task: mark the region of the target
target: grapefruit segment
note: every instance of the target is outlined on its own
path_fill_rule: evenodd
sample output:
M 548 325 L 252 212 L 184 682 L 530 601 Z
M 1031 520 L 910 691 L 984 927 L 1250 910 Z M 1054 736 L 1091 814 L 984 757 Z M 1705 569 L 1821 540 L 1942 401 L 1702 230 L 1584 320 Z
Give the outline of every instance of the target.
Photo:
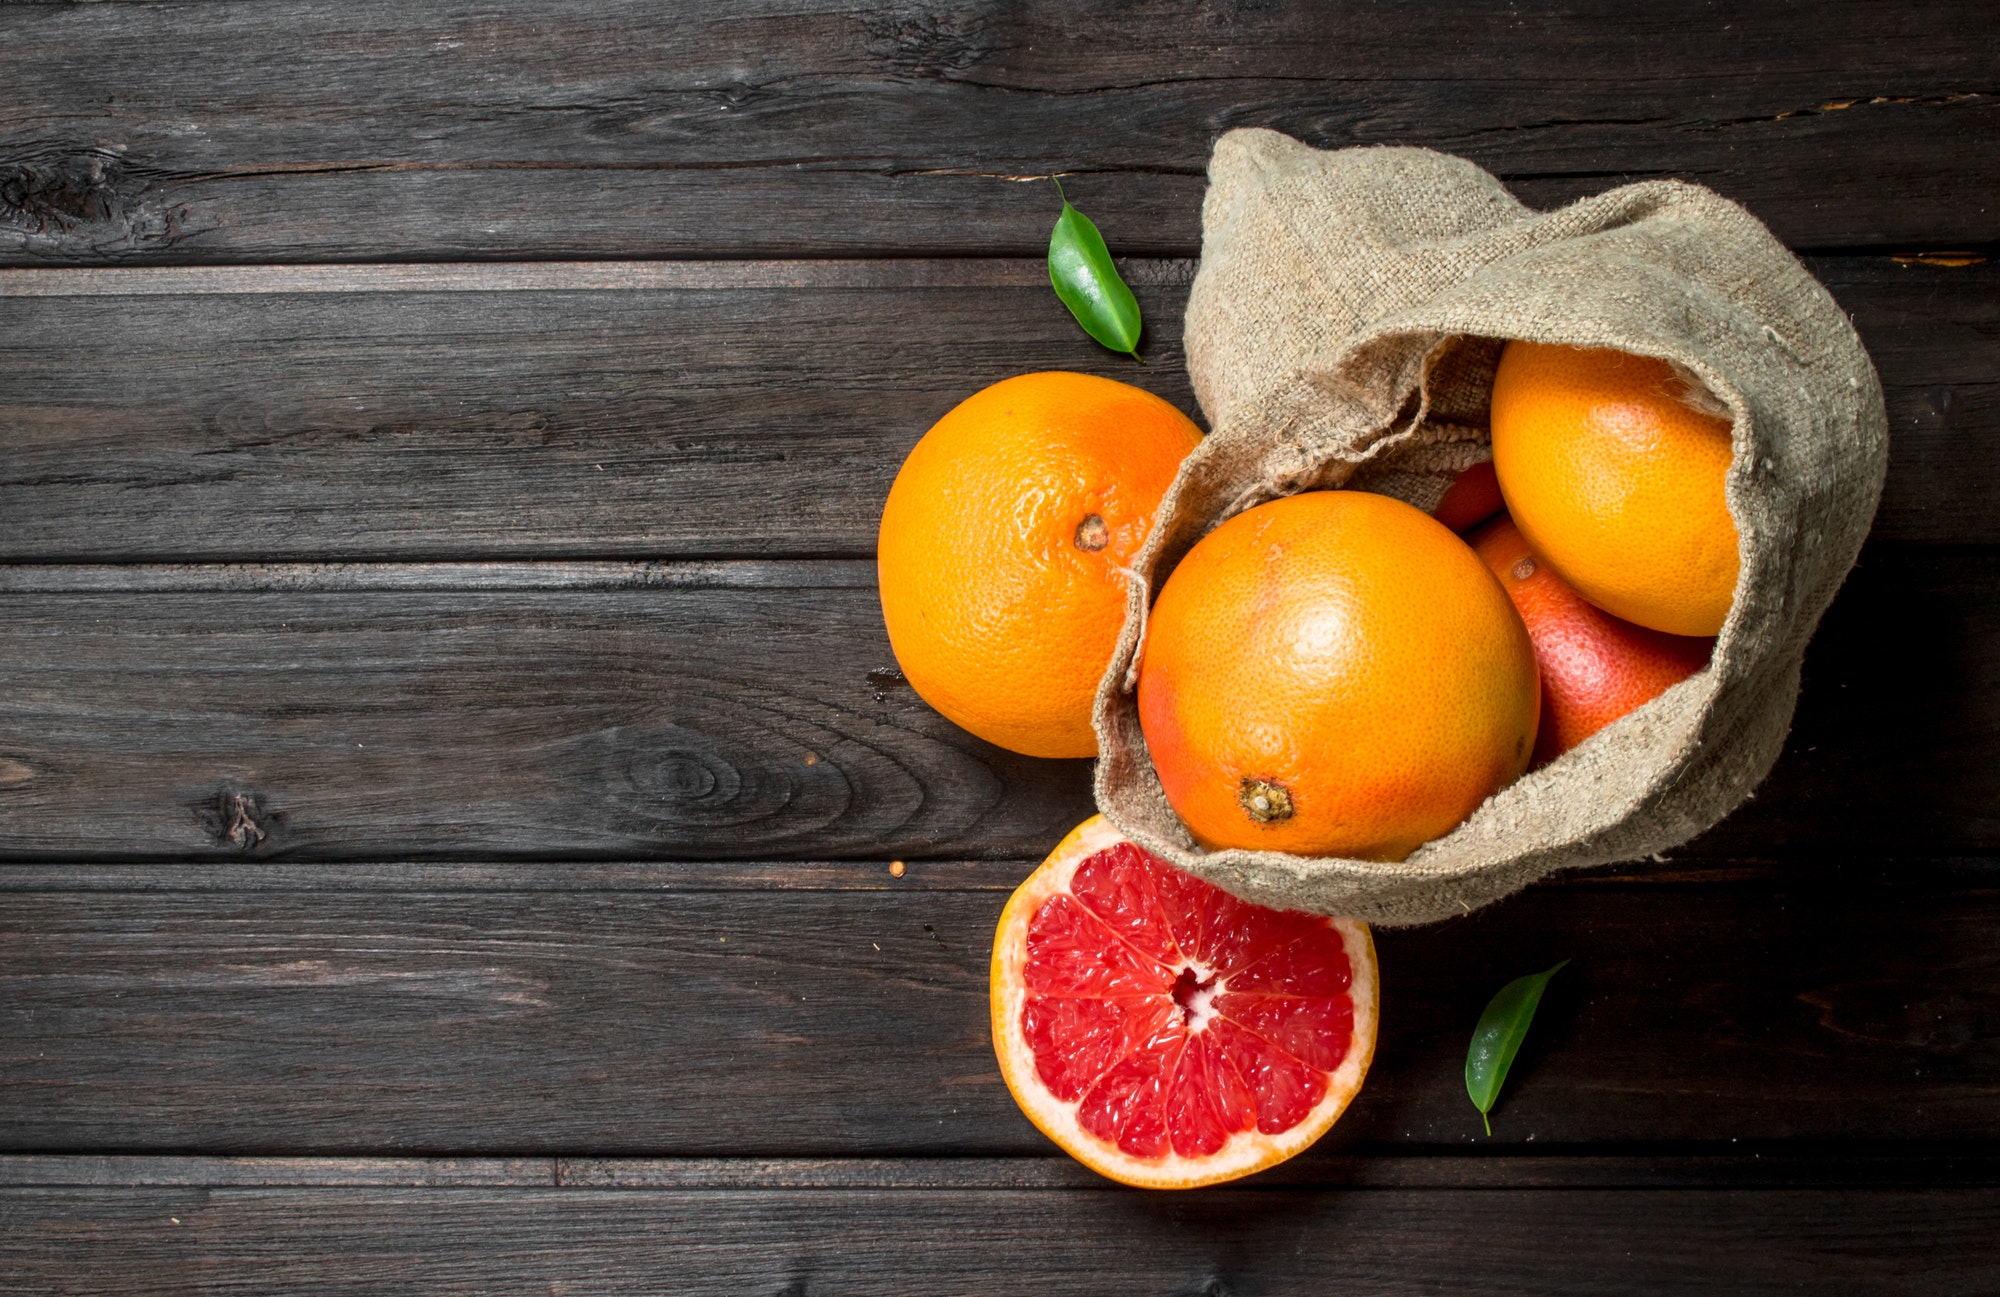
M 991 1005 L 995 1050 L 1010 1089 L 1031 1121 L 1077 1159 L 1115 1180 L 1147 1187 L 1191 1187 L 1236 1178 L 1289 1158 L 1325 1133 L 1358 1091 L 1373 1054 L 1378 985 L 1372 940 L 1365 924 L 1254 906 L 1173 869 L 1126 840 L 1099 815 L 1072 832 L 1014 894 L 999 921 L 992 966 Z

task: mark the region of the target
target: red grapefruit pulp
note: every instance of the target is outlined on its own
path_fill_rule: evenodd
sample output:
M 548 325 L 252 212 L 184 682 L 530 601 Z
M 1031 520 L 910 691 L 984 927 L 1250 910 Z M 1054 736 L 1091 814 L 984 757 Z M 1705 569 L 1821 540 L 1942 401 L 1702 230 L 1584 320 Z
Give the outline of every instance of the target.
M 1325 1133 L 1361 1086 L 1376 1040 L 1377 979 L 1372 941 L 1364 924 L 1254 906 L 1159 862 L 1096 816 L 1070 834 L 1010 899 L 996 933 L 991 989 L 994 1039 L 1003 1074 L 1024 1112 L 1067 1152 L 1111 1179 L 1149 1187 L 1192 1187 L 1245 1175 L 1290 1157 Z

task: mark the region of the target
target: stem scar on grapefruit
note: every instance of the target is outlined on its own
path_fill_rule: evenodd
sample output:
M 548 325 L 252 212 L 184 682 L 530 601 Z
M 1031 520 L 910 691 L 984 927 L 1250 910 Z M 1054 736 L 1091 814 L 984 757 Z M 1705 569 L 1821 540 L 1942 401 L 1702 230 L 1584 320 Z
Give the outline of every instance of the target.
M 1126 570 L 1181 462 L 1202 438 L 1198 427 L 1166 400 L 1124 383 L 1084 374 L 1048 371 L 1009 378 L 970 396 L 931 427 L 903 463 L 885 505 L 877 541 L 879 592 L 890 644 L 906 679 L 925 701 L 960 727 L 1003 748 L 1037 757 L 1072 758 L 1096 755 L 1091 713 L 1096 688 L 1119 637 L 1127 604 Z
M 1101 1175 L 1142 1188 L 1190 1188 L 1238 1178 L 1285 1160 L 1312 1144 L 1333 1125 L 1363 1084 L 1377 1038 L 1378 976 L 1372 937 L 1365 923 L 1254 906 L 1168 866 L 1121 836 L 1101 815 L 1071 832 L 1011 897 L 998 924 L 991 968 L 992 1033 L 1003 1077 L 1026 1116 L 1065 1151 Z

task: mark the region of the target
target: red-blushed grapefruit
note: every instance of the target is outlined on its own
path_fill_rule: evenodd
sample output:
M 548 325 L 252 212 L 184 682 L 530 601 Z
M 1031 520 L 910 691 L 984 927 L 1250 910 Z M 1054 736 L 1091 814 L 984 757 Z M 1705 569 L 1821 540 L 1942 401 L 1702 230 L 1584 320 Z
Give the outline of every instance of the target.
M 1593 734 L 1704 668 L 1710 660 L 1714 639 L 1671 635 L 1621 620 L 1589 603 L 1535 556 L 1525 538 L 1509 518 L 1501 516 L 1472 534 L 1469 541 L 1514 601 L 1533 642 L 1541 683 L 1542 713 L 1532 762 L 1538 767 L 1576 747 Z
M 991 968 L 992 1032 L 1003 1076 L 1026 1116 L 1063 1149 L 1101 1175 L 1142 1188 L 1190 1188 L 1241 1177 L 1294 1156 L 1331 1128 L 1361 1086 L 1375 1049 L 1379 983 L 1372 937 L 1365 923 L 1258 907 L 1173 869 L 1122 837 L 1101 815 L 1074 829 L 1016 891 L 999 919 Z

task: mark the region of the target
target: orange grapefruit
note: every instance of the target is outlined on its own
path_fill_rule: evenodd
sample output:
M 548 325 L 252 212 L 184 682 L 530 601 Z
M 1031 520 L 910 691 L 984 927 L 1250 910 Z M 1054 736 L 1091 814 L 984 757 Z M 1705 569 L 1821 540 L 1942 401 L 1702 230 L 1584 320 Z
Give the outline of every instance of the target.
M 1511 341 L 1503 350 L 1491 396 L 1492 449 L 1500 486 L 1512 517 L 1537 555 L 1588 601 L 1622 619 L 1666 633 L 1706 637 L 1719 633 L 1733 600 L 1738 567 L 1738 534 L 1725 500 L 1725 481 L 1733 453 L 1730 420 L 1695 404 L 1714 405 L 1711 397 L 1691 389 L 1664 361 L 1617 352 Z
M 1171 805 L 1200 844 L 1395 861 L 1462 822 L 1483 800 L 1522 774 L 1530 757 L 1539 710 L 1537 673 L 1528 633 L 1506 593 L 1465 542 L 1415 507 L 1381 495 L 1344 490 L 1311 492 L 1259 505 L 1221 524 L 1191 550 L 1163 585 L 1149 617 L 1138 683 L 1138 709 L 1147 747 Z
M 1127 840 L 1098 815 L 1072 831 L 1011 897 L 998 924 L 991 967 L 992 1033 L 1003 1076 L 1026 1116 L 1065 1151 L 1104 1176 L 1144 1188 L 1189 1188 L 1248 1175 L 1292 1156 L 1324 1135 L 1359 1090 L 1374 1053 L 1379 983 L 1371 935 L 1366 924 L 1254 906 L 1171 868 Z
M 1166 400 L 1125 384 L 1085 374 L 1050 372 L 1008 378 L 969 397 L 932 426 L 906 459 L 887 499 L 877 540 L 880 597 L 892 649 L 907 680 L 928 703 L 964 729 L 1007 749 L 1039 757 L 1089 757 L 1097 750 L 1089 719 L 1095 690 L 1121 630 L 1126 604 L 1125 568 L 1141 544 L 1182 459 L 1200 441 L 1200 430 Z
M 1499 579 L 1521 615 L 1533 642 L 1542 684 L 1542 713 L 1533 759 L 1540 765 L 1574 748 L 1591 735 L 1708 665 L 1714 639 L 1668 635 L 1615 618 L 1584 600 L 1548 566 L 1538 562 L 1518 528 L 1504 515 L 1479 530 L 1471 539 L 1475 550 Z

